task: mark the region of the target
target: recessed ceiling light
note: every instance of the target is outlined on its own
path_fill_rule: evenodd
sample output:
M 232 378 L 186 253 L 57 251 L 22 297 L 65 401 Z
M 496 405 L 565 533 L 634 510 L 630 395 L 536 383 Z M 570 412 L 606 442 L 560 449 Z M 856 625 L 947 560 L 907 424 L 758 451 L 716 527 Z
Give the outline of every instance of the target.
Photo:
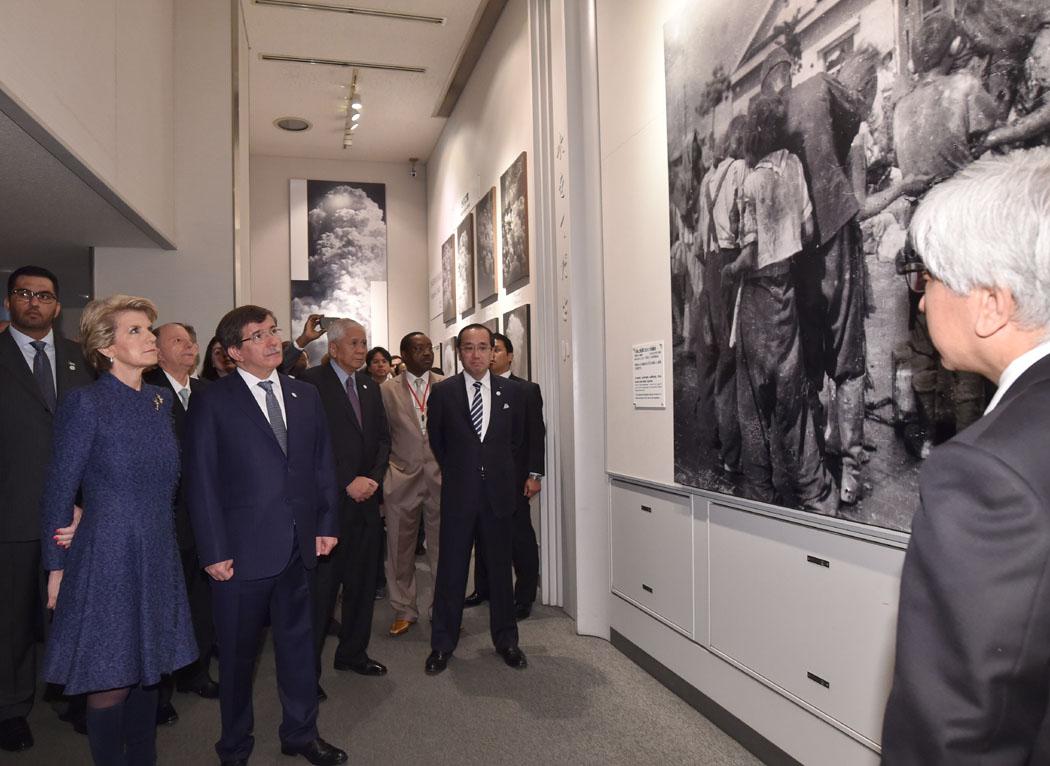
M 277 127 L 284 130 L 292 132 L 301 132 L 310 129 L 311 123 L 303 118 L 293 117 L 283 117 L 275 120 L 273 124 Z
M 356 112 L 351 115 L 351 121 L 356 123 L 356 122 L 360 120 L 361 116 L 359 112 Z

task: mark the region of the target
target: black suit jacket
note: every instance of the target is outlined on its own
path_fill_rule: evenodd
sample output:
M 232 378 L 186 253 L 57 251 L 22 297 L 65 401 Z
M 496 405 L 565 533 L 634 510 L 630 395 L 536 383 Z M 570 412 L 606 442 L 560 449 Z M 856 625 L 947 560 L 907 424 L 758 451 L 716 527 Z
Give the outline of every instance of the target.
M 525 443 L 518 457 L 519 476 L 522 485 L 530 473 L 545 474 L 545 436 L 546 432 L 543 414 L 543 402 L 541 390 L 538 384 L 512 374 L 508 377 L 523 386 L 526 391 L 526 420 Z
M 46 470 L 51 458 L 53 413 L 49 411 L 30 368 L 10 332 L 6 329 L 0 335 L 0 453 L 0 542 L 34 541 L 40 538 L 40 503 Z M 55 333 L 55 345 L 57 393 L 59 403 L 70 390 L 92 382 L 94 375 L 77 344 L 60 337 Z
M 379 514 L 379 490 L 363 503 L 356 503 L 344 493 L 346 486 L 357 476 L 367 476 L 381 485 L 388 466 L 391 440 L 385 410 L 378 385 L 365 373 L 358 373 L 355 378 L 363 422 L 359 425 L 347 394 L 330 363 L 308 369 L 298 378 L 317 387 L 327 418 L 335 462 L 335 475 L 338 492 L 344 508 L 358 508 L 366 512 Z
M 1034 364 L 1009 387 L 995 409 L 930 454 L 920 476 L 921 508 L 916 512 L 902 576 L 894 679 L 885 715 L 882 747 L 884 763 L 967 766 L 971 764 L 1050 764 L 1050 447 L 1050 356 Z
M 143 376 L 144 381 L 172 392 L 171 420 L 176 439 L 181 449 L 183 443 L 188 412 L 183 408 L 179 397 L 162 369 L 158 367 L 146 372 Z M 176 490 L 175 505 L 175 519 L 177 539 L 181 550 L 191 550 L 195 548 L 192 526 L 189 517 L 188 508 L 181 480 Z M 195 396 L 208 385 L 210 381 L 190 377 L 191 407 Z
M 232 558 L 235 578 L 256 579 L 274 576 L 286 568 L 293 550 L 293 538 L 297 540 L 302 561 L 308 569 L 316 565 L 316 536 L 338 537 L 339 526 L 332 451 L 324 409 L 314 386 L 282 375 L 280 379 L 287 422 L 287 456 L 282 450 L 266 418 L 241 374 L 235 372 L 208 385 L 193 401 L 188 415 L 183 454 L 183 479 L 200 562 L 203 567 Z
M 441 504 L 443 520 L 470 509 L 484 508 L 486 499 L 496 517 L 511 516 L 522 487 L 518 481 L 518 457 L 525 446 L 526 389 L 519 383 L 490 374 L 491 389 L 489 422 L 484 441 L 479 439 L 471 421 L 463 372 L 434 384 L 428 402 L 428 432 L 430 444 L 442 473 Z

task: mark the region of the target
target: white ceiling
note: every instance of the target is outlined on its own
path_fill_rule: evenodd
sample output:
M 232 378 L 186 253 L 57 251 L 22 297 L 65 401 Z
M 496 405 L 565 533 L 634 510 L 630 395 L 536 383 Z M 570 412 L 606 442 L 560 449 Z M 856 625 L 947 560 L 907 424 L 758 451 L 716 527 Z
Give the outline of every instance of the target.
M 443 97 L 470 36 L 485 0 L 315 0 L 331 5 L 347 5 L 445 18 L 443 25 L 321 11 L 257 5 L 255 0 L 241 0 L 246 22 L 250 60 L 250 149 L 253 154 L 366 161 L 407 162 L 411 156 L 426 161 L 446 121 L 434 115 Z M 344 67 L 265 61 L 259 57 L 264 53 L 312 58 L 342 60 L 425 67 L 425 74 L 360 69 L 357 83 L 363 102 L 361 127 L 354 131 L 352 148 L 342 149 L 346 97 L 353 70 Z M 275 128 L 273 120 L 289 115 L 307 119 L 314 127 L 299 134 Z

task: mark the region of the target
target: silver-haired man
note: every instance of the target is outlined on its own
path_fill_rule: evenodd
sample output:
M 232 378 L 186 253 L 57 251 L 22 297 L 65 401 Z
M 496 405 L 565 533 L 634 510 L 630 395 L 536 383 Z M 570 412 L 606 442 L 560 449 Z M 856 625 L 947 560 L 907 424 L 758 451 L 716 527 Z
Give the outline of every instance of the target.
M 926 315 L 932 339 L 948 369 L 977 372 L 999 386 L 982 418 L 934 451 L 923 467 L 920 483 L 921 507 L 915 516 L 901 584 L 895 672 L 883 727 L 884 764 L 1050 764 L 1050 465 L 1047 435 L 1050 430 L 1050 179 L 1050 150 L 1039 149 L 977 162 L 928 193 L 912 221 L 911 235 L 928 272 L 920 308 Z

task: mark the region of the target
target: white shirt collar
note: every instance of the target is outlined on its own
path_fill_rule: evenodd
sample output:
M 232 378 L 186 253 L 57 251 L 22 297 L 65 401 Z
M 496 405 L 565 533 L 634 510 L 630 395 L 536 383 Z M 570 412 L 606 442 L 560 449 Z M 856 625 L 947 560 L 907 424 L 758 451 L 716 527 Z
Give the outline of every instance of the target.
M 182 388 L 190 388 L 190 380 L 189 377 L 184 385 L 176 379 L 166 370 L 160 368 L 168 380 L 175 392 L 179 392 Z
M 500 377 L 508 379 L 512 376 L 512 371 L 509 367 L 505 372 L 499 374 L 499 378 Z
M 28 345 L 35 341 L 35 339 L 17 330 L 13 325 L 9 325 L 8 329 L 16 343 L 21 348 L 31 347 Z M 45 342 L 47 348 L 54 349 L 54 332 L 52 328 L 45 337 L 41 339 Z
M 427 382 L 430 373 L 428 371 L 421 376 L 417 376 L 412 373 L 407 368 L 404 372 L 407 382 L 410 387 L 415 387 L 415 380 L 421 380 Z
M 237 367 L 237 372 L 241 375 L 242 379 L 246 382 L 250 389 L 253 389 L 259 382 L 268 381 L 273 381 L 279 389 L 280 383 L 276 369 L 266 378 L 259 378 L 248 372 L 242 368 Z
M 468 389 L 473 389 L 473 382 L 481 382 L 484 389 L 491 387 L 491 378 L 490 371 L 486 369 L 484 376 L 480 381 L 476 381 L 470 374 L 464 371 L 463 374 L 466 385 Z
M 998 384 L 998 389 L 985 410 L 985 414 L 991 412 L 998 404 L 1010 386 L 1032 366 L 1040 360 L 1050 354 L 1050 341 L 1045 341 L 1014 359 L 1005 369 L 1001 375 Z

